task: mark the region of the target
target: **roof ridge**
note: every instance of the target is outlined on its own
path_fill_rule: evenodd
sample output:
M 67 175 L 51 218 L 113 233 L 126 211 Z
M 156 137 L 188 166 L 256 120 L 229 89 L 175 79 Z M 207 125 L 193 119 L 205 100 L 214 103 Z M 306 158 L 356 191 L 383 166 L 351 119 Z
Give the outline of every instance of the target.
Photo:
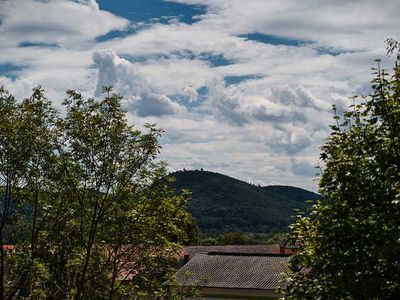
M 289 256 L 292 254 L 284 253 L 262 253 L 254 252 L 256 253 L 242 252 L 225 252 L 211 251 L 207 253 L 201 253 L 204 255 L 211 255 L 218 256 L 216 255 L 227 256 L 259 256 L 276 257 Z

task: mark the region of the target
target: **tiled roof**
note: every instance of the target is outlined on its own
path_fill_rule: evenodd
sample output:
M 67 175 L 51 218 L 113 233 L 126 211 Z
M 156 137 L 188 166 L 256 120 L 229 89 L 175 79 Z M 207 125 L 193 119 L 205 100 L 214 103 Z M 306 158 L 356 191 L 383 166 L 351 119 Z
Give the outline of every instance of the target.
M 185 286 L 198 285 L 202 287 L 227 288 L 244 289 L 260 289 L 267 290 L 275 289 L 283 271 L 284 271 L 289 260 L 289 257 L 284 255 L 252 255 L 248 254 L 232 255 L 213 255 L 199 254 L 195 256 L 176 273 L 179 282 Z
M 270 253 L 279 253 L 280 248 L 279 244 L 273 244 L 271 245 L 234 245 L 212 246 L 188 246 L 184 247 L 184 254 L 189 256 L 191 258 L 200 253 L 206 254 L 210 252 L 214 252 L 237 253 L 257 253 L 261 254 Z

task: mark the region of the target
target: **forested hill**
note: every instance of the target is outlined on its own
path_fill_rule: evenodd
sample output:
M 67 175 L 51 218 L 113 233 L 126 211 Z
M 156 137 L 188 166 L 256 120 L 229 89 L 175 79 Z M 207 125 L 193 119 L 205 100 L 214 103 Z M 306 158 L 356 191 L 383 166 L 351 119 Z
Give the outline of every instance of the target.
M 299 188 L 288 186 L 270 186 L 262 187 L 254 185 L 220 174 L 207 171 L 196 171 L 180 171 L 170 174 L 176 178 L 175 187 L 178 190 L 185 188 L 192 192 L 192 199 L 189 209 L 191 213 L 197 220 L 201 231 L 206 232 L 227 232 L 232 231 L 255 232 L 265 232 L 286 231 L 288 226 L 291 223 L 295 208 L 305 210 L 307 206 L 305 200 L 315 200 L 320 197 L 318 194 Z

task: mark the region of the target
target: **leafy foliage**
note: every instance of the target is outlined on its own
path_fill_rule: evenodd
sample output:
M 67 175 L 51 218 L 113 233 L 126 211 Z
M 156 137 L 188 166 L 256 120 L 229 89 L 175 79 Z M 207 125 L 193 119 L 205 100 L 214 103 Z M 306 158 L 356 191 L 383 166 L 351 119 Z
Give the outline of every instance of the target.
M 188 198 L 188 193 L 177 193 L 170 187 L 172 179 L 168 177 L 165 163 L 157 159 L 160 149 L 158 141 L 161 131 L 149 123 L 142 132 L 129 125 L 120 104 L 121 98 L 108 87 L 104 88 L 105 97 L 101 100 L 85 99 L 77 92 L 70 90 L 64 103 L 66 115 L 62 117 L 45 97 L 43 89 L 39 87 L 34 89 L 32 96 L 19 103 L 5 89 L 0 89 L 0 175 L 2 192 L 0 230 L 0 299 L 10 299 L 22 292 L 27 297 L 62 299 L 72 299 L 137 297 L 141 295 L 160 296 L 171 292 L 163 286 L 173 272 L 172 268 L 180 244 L 186 242 L 188 229 L 193 227 L 191 218 L 185 209 Z M 4 245 L 10 242 L 14 247 Z
M 199 245 L 205 245 L 209 246 L 214 245 L 258 245 L 265 244 L 263 245 L 280 244 L 284 244 L 289 237 L 289 233 L 285 232 L 267 233 L 247 233 L 241 232 L 235 231 L 237 232 L 229 232 L 220 234 L 214 233 L 202 233 L 200 236 Z
M 196 219 L 202 232 L 211 233 L 225 233 L 235 231 L 261 233 L 265 233 L 281 231 L 287 231 L 288 226 L 291 222 L 291 217 L 293 214 L 293 209 L 306 209 L 307 205 L 305 200 L 315 200 L 319 198 L 317 194 L 298 188 L 286 186 L 270 186 L 262 187 L 246 183 L 221 174 L 205 171 L 181 171 L 170 174 L 176 178 L 175 187 L 178 191 L 185 187 L 192 192 L 192 199 L 188 209 L 189 211 Z
M 400 293 L 400 152 L 400 56 L 398 56 L 391 76 L 381 67 L 378 59 L 378 67 L 373 69 L 375 76 L 371 83 L 372 91 L 370 96 L 353 98 L 354 102 L 341 118 L 335 114 L 335 120 L 330 137 L 322 148 L 321 158 L 326 165 L 320 182 L 321 193 L 327 196 L 313 206 L 308 216 L 299 215 L 297 221 L 292 225 L 294 241 L 300 249 L 292 258 L 284 287 L 285 299 L 395 299 Z M 391 43 L 388 47 L 398 47 L 398 43 Z

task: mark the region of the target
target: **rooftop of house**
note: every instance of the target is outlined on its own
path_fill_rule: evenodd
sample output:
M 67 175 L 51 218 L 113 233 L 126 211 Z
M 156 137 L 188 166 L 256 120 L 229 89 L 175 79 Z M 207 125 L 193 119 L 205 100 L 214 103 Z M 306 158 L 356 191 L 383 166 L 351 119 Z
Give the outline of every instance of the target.
M 278 282 L 281 278 L 281 273 L 285 271 L 289 259 L 289 255 L 271 254 L 239 253 L 211 253 L 207 254 L 197 254 L 178 271 L 176 275 L 179 282 L 184 286 L 193 286 L 219 288 L 246 289 L 273 290 L 277 287 Z
M 272 253 L 280 253 L 280 244 L 272 244 L 270 245 L 233 245 L 211 246 L 187 246 L 183 248 L 184 255 L 188 255 L 190 259 L 191 258 L 200 253 L 206 254 L 210 252 L 231 253 L 255 253 L 259 254 Z

